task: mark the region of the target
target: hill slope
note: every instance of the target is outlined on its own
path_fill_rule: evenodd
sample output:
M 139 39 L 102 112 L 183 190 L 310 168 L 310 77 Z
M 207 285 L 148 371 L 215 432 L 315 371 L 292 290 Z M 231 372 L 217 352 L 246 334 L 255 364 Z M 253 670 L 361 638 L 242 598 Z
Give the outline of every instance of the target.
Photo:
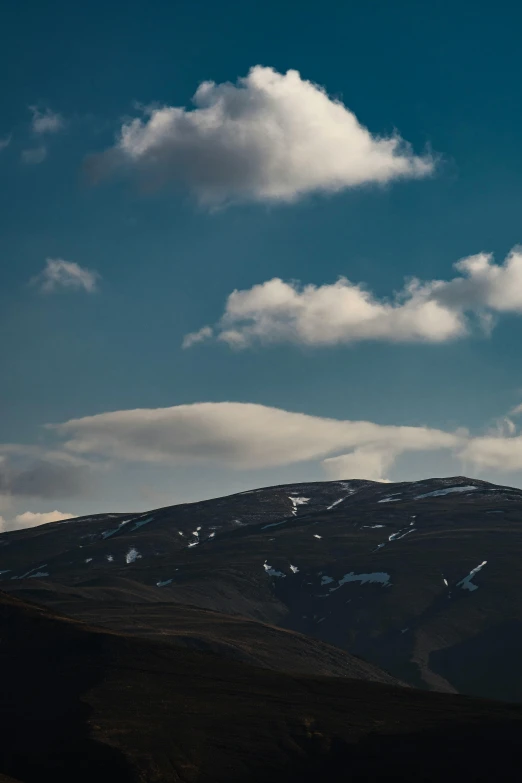
M 277 641 L 261 626 L 245 626 L 246 619 L 301 633 L 364 658 L 398 678 L 419 687 L 522 701 L 522 678 L 518 661 L 522 652 L 522 619 L 520 561 L 522 554 L 522 491 L 460 477 L 387 485 L 363 481 L 330 482 L 274 487 L 204 502 L 171 507 L 140 514 L 102 515 L 0 535 L 1 588 L 52 606 L 67 614 L 145 636 L 184 635 L 192 645 L 220 641 L 240 648 L 247 660 L 292 671 L 293 651 L 278 666 Z M 308 650 L 310 668 L 295 666 L 295 672 L 314 672 L 318 656 Z M 196 612 L 197 608 L 230 615 L 223 623 L 211 612 Z M 261 637 L 270 652 L 248 658 L 262 648 Z M 250 634 L 249 645 L 239 641 Z
M 319 781 L 326 779 L 428 781 L 447 779 L 448 771 L 475 780 L 497 777 L 501 762 L 504 780 L 516 779 L 518 768 L 518 742 L 522 725 L 522 707 L 353 680 L 294 677 L 149 640 L 96 630 L 0 593 L 0 622 L 11 631 L 3 636 L 0 646 L 1 679 L 0 726 L 3 741 L 0 756 L 0 778 L 30 783 L 45 779 L 58 783 L 106 781 L 154 783 L 190 781 L 206 783 Z

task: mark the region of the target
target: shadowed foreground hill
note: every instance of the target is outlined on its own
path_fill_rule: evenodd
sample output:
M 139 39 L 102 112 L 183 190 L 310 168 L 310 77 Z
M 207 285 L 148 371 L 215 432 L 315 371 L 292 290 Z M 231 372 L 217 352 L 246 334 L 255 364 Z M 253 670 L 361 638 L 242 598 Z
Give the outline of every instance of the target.
M 0 593 L 1 734 L 0 777 L 27 783 L 85 781 L 231 783 L 250 781 L 281 783 L 328 780 L 448 780 L 448 776 L 477 780 L 518 778 L 518 744 L 522 728 L 522 707 L 355 680 L 292 676 L 177 647 L 167 643 L 95 629 Z

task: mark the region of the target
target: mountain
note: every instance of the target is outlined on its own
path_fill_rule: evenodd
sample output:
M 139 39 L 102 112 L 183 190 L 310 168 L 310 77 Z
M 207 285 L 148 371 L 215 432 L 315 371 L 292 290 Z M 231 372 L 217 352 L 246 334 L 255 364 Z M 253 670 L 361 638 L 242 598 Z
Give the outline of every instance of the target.
M 3 630 L 0 642 L 0 729 L 1 733 L 0 780 L 9 783 L 117 781 L 121 783 L 235 783 L 315 783 L 322 780 L 446 781 L 449 771 L 460 778 L 475 780 L 518 780 L 519 739 L 522 728 L 522 707 L 359 680 L 292 675 L 260 668 L 207 653 L 184 649 L 158 638 L 143 638 L 91 627 L 41 607 L 23 602 L 0 591 L 0 623 Z
M 522 617 L 520 563 L 522 552 L 522 491 L 462 477 L 387 484 L 365 481 L 323 482 L 272 487 L 206 501 L 135 513 L 97 515 L 0 535 L 0 588 L 25 600 L 35 601 L 66 615 L 116 631 L 216 653 L 227 658 L 298 674 L 320 674 L 374 679 L 391 677 L 420 688 L 515 701 L 522 701 L 522 679 L 519 662 L 522 651 Z

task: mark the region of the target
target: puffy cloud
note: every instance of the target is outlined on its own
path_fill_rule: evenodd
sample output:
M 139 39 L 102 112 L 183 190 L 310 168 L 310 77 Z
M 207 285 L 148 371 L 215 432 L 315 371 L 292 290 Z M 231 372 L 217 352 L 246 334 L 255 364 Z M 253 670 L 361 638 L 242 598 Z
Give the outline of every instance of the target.
M 32 284 L 37 284 L 44 293 L 51 293 L 61 288 L 77 290 L 83 290 L 89 293 L 93 293 L 96 289 L 97 283 L 100 277 L 97 272 L 81 267 L 78 263 L 66 261 L 62 259 L 54 259 L 48 258 L 44 269 L 39 275 L 32 279 Z
M 33 527 L 52 522 L 70 519 L 74 516 L 69 513 L 64 513 L 57 510 L 49 512 L 32 512 L 28 511 L 18 515 L 8 521 L 4 517 L 0 516 L 0 533 L 10 531 Z
M 29 165 L 36 165 L 42 163 L 47 157 L 47 149 L 44 144 L 40 146 L 35 148 L 30 148 L 22 151 L 21 156 L 22 162 Z
M 399 135 L 373 136 L 343 103 L 328 96 L 324 89 L 304 79 L 294 69 L 282 74 L 271 68 L 257 65 L 235 84 L 207 82 L 201 84 L 193 97 L 194 109 L 167 106 L 149 109 L 144 118 L 137 117 L 122 125 L 115 147 L 88 160 L 88 169 L 95 180 L 116 172 L 137 174 L 150 186 L 159 187 L 174 183 L 188 188 L 202 204 L 213 205 L 242 201 L 291 202 L 309 193 L 318 192 L 331 193 L 371 183 L 383 184 L 399 178 L 420 178 L 430 175 L 435 167 L 432 155 L 416 156 Z
M 48 109 L 41 111 L 35 106 L 30 106 L 29 108 L 32 114 L 32 118 L 31 125 L 33 133 L 40 135 L 48 133 L 56 133 L 64 127 L 64 121 L 61 115 Z
M 4 150 L 5 149 L 10 145 L 11 140 L 11 136 L 10 134 L 2 138 L 0 138 L 0 151 Z
M 275 278 L 246 290 L 232 292 L 227 299 L 224 314 L 214 328 L 208 326 L 184 337 L 183 348 L 213 337 L 235 348 L 244 348 L 256 342 L 269 343 L 290 342 L 314 346 L 342 344 L 365 340 L 381 340 L 391 342 L 444 342 L 465 336 L 471 331 L 470 315 L 474 315 L 482 328 L 488 331 L 492 328 L 494 315 L 498 313 L 522 313 L 522 249 L 516 246 L 501 264 L 495 264 L 492 254 L 483 253 L 462 259 L 454 265 L 460 275 L 448 281 L 436 280 L 424 282 L 414 279 L 405 284 L 402 290 L 389 299 L 378 299 L 360 284 L 341 278 L 336 283 L 319 286 L 288 282 Z
M 379 453 L 381 470 L 391 466 L 394 458 L 403 452 L 455 448 L 461 443 L 462 435 L 424 427 L 381 426 L 370 422 L 341 420 L 317 417 L 254 404 L 225 402 L 221 403 L 199 403 L 160 409 L 142 409 L 112 412 L 73 420 L 51 427 L 66 439 L 65 448 L 78 454 L 96 455 L 130 461 L 181 464 L 211 464 L 241 469 L 248 469 L 282 465 L 326 457 L 341 452 L 347 471 L 376 473 Z M 324 465 L 329 472 L 342 463 L 328 460 Z

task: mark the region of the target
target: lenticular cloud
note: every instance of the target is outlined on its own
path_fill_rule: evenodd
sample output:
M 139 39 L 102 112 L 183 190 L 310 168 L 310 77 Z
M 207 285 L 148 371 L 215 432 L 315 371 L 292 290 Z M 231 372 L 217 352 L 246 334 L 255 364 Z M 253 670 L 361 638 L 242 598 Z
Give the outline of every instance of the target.
M 116 172 L 138 174 L 149 186 L 158 187 L 175 184 L 188 188 L 203 205 L 216 206 L 240 201 L 291 202 L 309 193 L 318 192 L 331 193 L 370 183 L 386 183 L 399 178 L 421 178 L 433 172 L 434 162 L 431 156 L 417 156 L 399 135 L 375 137 L 342 102 L 328 96 L 324 89 L 304 79 L 294 69 L 282 74 L 271 68 L 257 65 L 235 84 L 208 81 L 201 84 L 193 97 L 194 109 L 168 106 L 147 110 L 145 117 L 137 117 L 122 125 L 114 147 L 90 159 L 89 167 L 94 179 Z

